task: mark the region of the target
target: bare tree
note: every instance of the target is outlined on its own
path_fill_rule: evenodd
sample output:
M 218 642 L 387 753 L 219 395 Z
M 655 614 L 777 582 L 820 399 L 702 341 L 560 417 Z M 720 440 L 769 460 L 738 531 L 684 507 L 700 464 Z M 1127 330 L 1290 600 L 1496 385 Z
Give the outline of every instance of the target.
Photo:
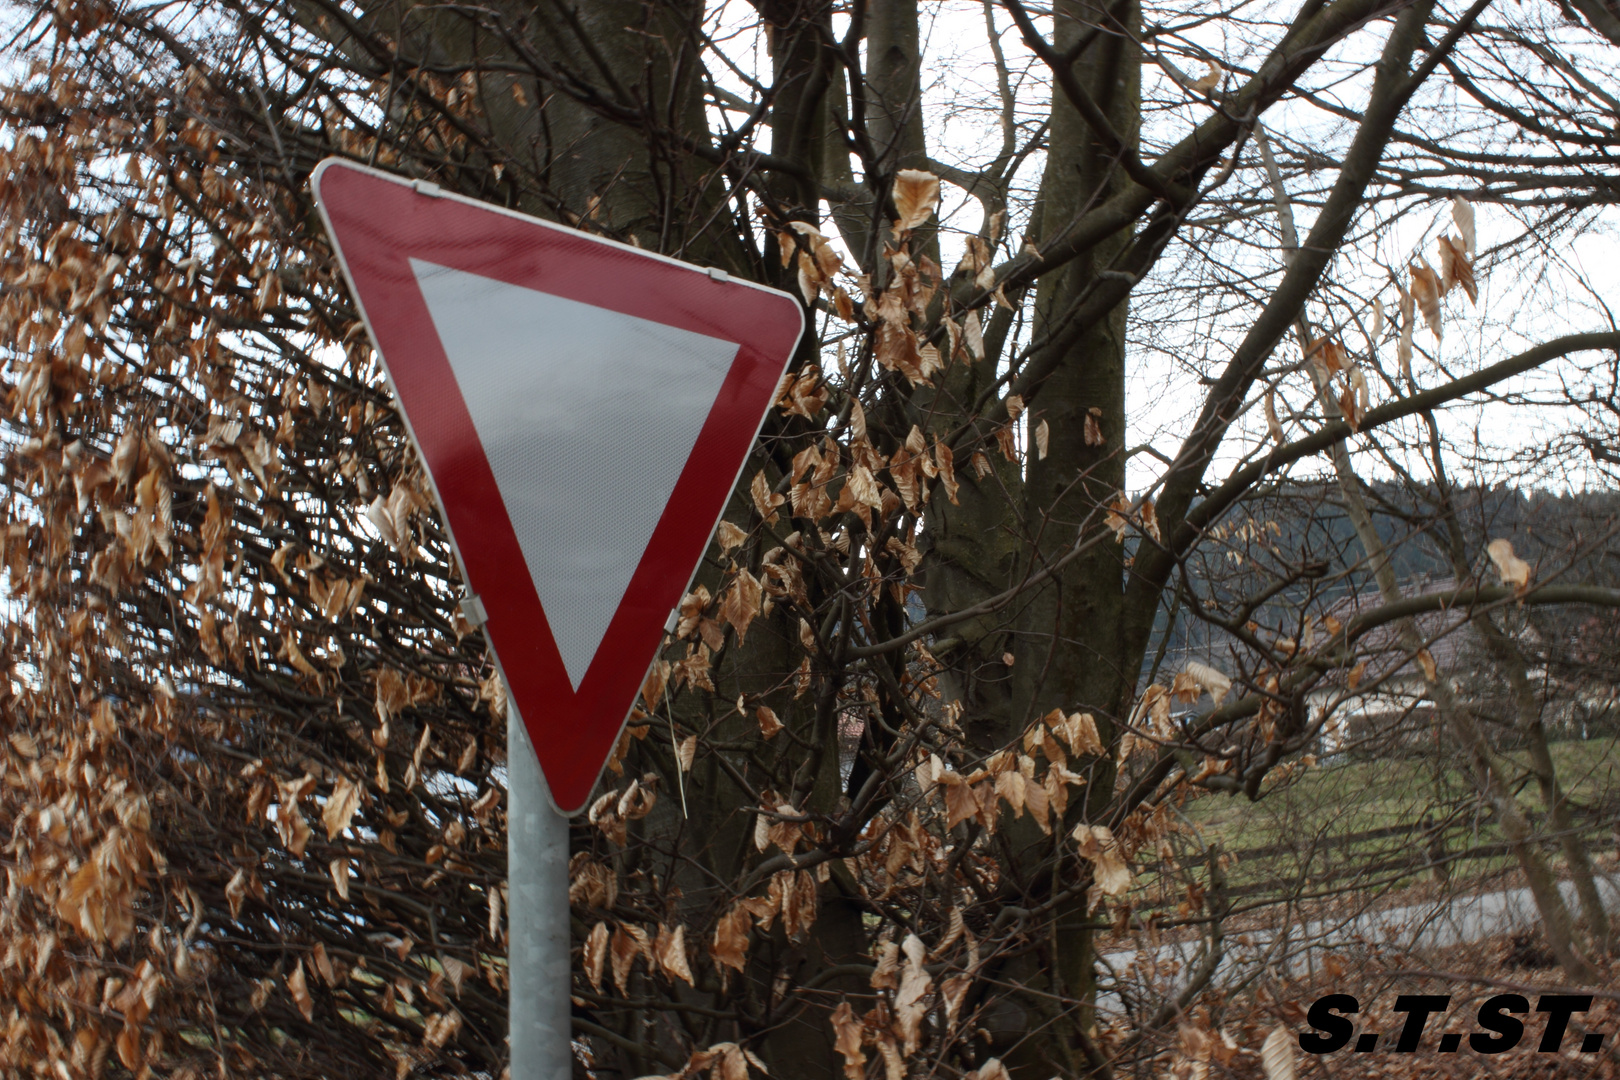
M 750 5 L 671 1 L 72 3 L 10 7 L 16 77 L 3 102 L 4 562 L 10 573 L 0 823 L 5 829 L 5 1067 L 185 1075 L 499 1074 L 505 1059 L 503 687 L 455 605 L 459 576 L 409 444 L 312 211 L 306 178 L 322 157 L 339 154 L 798 293 L 814 325 L 590 812 L 572 832 L 579 1067 L 599 1075 L 1011 1075 L 1032 1080 L 1153 1068 L 1167 1025 L 1216 1023 L 1190 1011 L 1220 973 L 1232 903 L 1222 854 L 1186 811 L 1198 799 L 1260 800 L 1309 766 L 1340 703 L 1419 667 L 1443 697 L 1422 619 L 1461 610 L 1482 629 L 1510 611 L 1614 609 L 1620 595 L 1578 552 L 1502 558 L 1440 591 L 1403 592 L 1398 562 L 1423 536 L 1332 533 L 1324 499 L 1288 534 L 1266 508 L 1326 457 L 1344 491 L 1434 457 L 1438 472 L 1534 483 L 1554 459 L 1605 484 L 1620 333 L 1597 301 L 1572 300 L 1560 242 L 1608 224 L 1615 199 L 1614 45 L 1604 8 L 1323 0 L 1288 5 L 760 0 Z M 1145 922 L 1200 941 L 1188 981 L 1139 985 L 1109 976 L 1099 939 Z M 1549 425 L 1535 455 L 1467 445 L 1476 409 Z M 1273 882 L 1244 914 L 1298 901 L 1298 880 Z

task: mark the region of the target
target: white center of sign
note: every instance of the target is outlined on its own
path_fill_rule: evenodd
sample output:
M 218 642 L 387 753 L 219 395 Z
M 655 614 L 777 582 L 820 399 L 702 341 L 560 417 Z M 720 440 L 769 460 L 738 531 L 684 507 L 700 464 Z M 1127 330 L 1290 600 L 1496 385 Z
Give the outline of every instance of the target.
M 572 685 L 577 691 L 652 536 L 739 349 L 735 343 L 412 258 L 412 269 L 488 460 Z M 619 493 L 610 503 L 603 500 L 604 490 Z

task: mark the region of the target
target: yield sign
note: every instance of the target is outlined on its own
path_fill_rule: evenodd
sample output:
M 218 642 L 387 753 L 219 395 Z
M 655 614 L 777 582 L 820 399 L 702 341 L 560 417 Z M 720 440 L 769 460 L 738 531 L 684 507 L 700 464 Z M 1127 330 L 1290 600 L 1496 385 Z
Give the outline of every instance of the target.
M 487 612 L 486 634 L 558 807 L 572 813 L 583 807 L 636 699 L 671 612 L 685 591 L 745 462 L 803 328 L 802 306 L 783 293 L 331 158 L 317 168 L 312 183 L 334 247 L 428 472 L 469 587 Z

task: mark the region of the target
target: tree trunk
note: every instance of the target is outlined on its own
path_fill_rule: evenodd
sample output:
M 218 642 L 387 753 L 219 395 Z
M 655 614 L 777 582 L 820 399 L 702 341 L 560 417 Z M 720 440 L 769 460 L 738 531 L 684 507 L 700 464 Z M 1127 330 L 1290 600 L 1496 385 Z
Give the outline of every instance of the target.
M 1470 710 L 1459 706 L 1448 678 L 1443 672 L 1432 678 L 1425 673 L 1426 689 L 1442 725 L 1452 731 L 1468 754 L 1476 786 L 1495 812 L 1508 843 L 1518 861 L 1543 922 L 1545 938 L 1564 972 L 1576 983 L 1592 983 L 1599 971 L 1577 948 L 1574 922 L 1558 886 L 1557 876 L 1538 845 L 1534 831 L 1503 777 L 1503 765 Z M 1387 551 L 1373 524 L 1343 441 L 1333 444 L 1331 455 L 1350 519 L 1373 572 L 1383 602 L 1397 603 L 1402 597 Z M 1397 625 L 1401 647 L 1415 658 L 1428 646 L 1413 619 L 1402 619 Z M 1338 417 L 1338 407 L 1320 366 L 1309 365 L 1318 383 L 1318 399 L 1330 419 Z
M 1558 837 L 1581 908 L 1593 953 L 1601 956 L 1612 948 L 1611 930 L 1584 838 L 1572 820 L 1567 799 L 1557 779 L 1556 768 L 1547 743 L 1540 704 L 1528 678 L 1526 659 L 1518 646 L 1487 613 L 1477 613 L 1470 620 L 1497 666 L 1497 672 L 1506 680 L 1515 720 L 1529 751 L 1531 770 L 1537 781 L 1549 825 Z M 1471 569 L 1442 454 L 1431 454 L 1438 487 L 1446 550 L 1458 582 L 1465 580 Z M 1438 429 L 1427 416 L 1432 450 L 1438 450 Z
M 1479 614 L 1473 621 L 1496 661 L 1500 672 L 1508 681 L 1520 732 L 1525 737 L 1530 757 L 1531 771 L 1536 779 L 1550 827 L 1557 835 L 1581 908 L 1582 916 L 1594 954 L 1608 953 L 1612 945 L 1609 920 L 1603 904 L 1585 842 L 1580 829 L 1571 816 L 1567 796 L 1558 781 L 1554 762 L 1548 746 L 1539 703 L 1527 676 L 1524 655 L 1487 615 Z
M 1026 476 L 1017 524 L 1032 558 L 1027 570 L 1038 570 L 1069 551 L 1083 525 L 1096 529 L 1102 509 L 1125 489 L 1125 302 L 1074 337 L 1066 333 L 1073 310 L 1090 295 L 1132 238 L 1122 232 L 1040 282 L 1035 298 L 1031 353 L 1063 348 L 1051 376 L 1032 394 L 1026 418 Z M 1050 709 L 1091 712 L 1111 756 L 1135 689 L 1142 660 L 1122 647 L 1124 550 L 1110 538 L 1067 564 L 1056 579 L 1024 599 L 1013 639 L 1009 706 L 986 741 L 1005 746 Z M 1085 893 L 1062 904 L 1048 949 L 1032 956 L 1020 974 L 1033 990 L 1071 1003 L 1073 1013 L 1054 1016 L 1050 997 L 1031 995 L 1024 1002 L 1030 1019 L 1051 1027 L 1052 1037 L 1008 1044 L 1007 1061 L 1019 1078 L 1075 1072 L 1094 1031 L 1094 938 Z M 1055 50 L 1064 54 L 1089 36 L 1072 67 L 1074 79 L 1134 154 L 1137 142 L 1141 60 L 1137 45 L 1138 8 L 1134 3 L 1064 0 L 1054 7 Z M 1115 194 L 1127 182 L 1114 152 L 1064 91 L 1054 88 L 1048 157 L 1032 232 L 1039 242 L 1060 233 L 1076 217 Z M 1008 843 L 1026 865 L 1020 883 L 1036 899 L 1054 887 L 1074 885 L 1090 869 L 1022 820 L 1004 824 Z M 1114 796 L 1114 760 L 1109 756 L 1077 763 L 1090 782 L 1054 835 L 1080 820 L 1101 822 Z

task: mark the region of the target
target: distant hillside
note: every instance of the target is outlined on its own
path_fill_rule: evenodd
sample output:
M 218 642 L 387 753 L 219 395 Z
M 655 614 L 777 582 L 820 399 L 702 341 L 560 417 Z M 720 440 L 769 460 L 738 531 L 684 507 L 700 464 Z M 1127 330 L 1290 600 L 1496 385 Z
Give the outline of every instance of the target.
M 1229 609 L 1241 600 L 1288 583 L 1250 616 L 1256 622 L 1286 635 L 1303 611 L 1319 612 L 1349 596 L 1372 593 L 1376 589 L 1336 483 L 1312 482 L 1281 484 L 1230 513 L 1211 530 L 1212 539 L 1186 567 L 1186 579 L 1203 605 Z M 1548 574 L 1568 564 L 1565 578 L 1613 585 L 1620 581 L 1620 545 L 1611 538 L 1620 524 L 1620 493 L 1606 491 L 1563 494 L 1496 486 L 1459 489 L 1453 495 L 1472 575 L 1495 580 L 1484 547 L 1491 538 L 1508 538 L 1519 555 Z M 1411 489 L 1391 482 L 1366 488 L 1376 527 L 1405 591 L 1419 591 L 1425 583 L 1455 576 L 1444 532 L 1437 528 L 1440 506 L 1434 486 Z M 1164 648 L 1167 665 L 1203 656 L 1217 662 L 1226 649 L 1225 634 L 1190 615 L 1184 605 L 1171 628 L 1169 611 L 1161 608 L 1158 633 L 1171 635 Z

